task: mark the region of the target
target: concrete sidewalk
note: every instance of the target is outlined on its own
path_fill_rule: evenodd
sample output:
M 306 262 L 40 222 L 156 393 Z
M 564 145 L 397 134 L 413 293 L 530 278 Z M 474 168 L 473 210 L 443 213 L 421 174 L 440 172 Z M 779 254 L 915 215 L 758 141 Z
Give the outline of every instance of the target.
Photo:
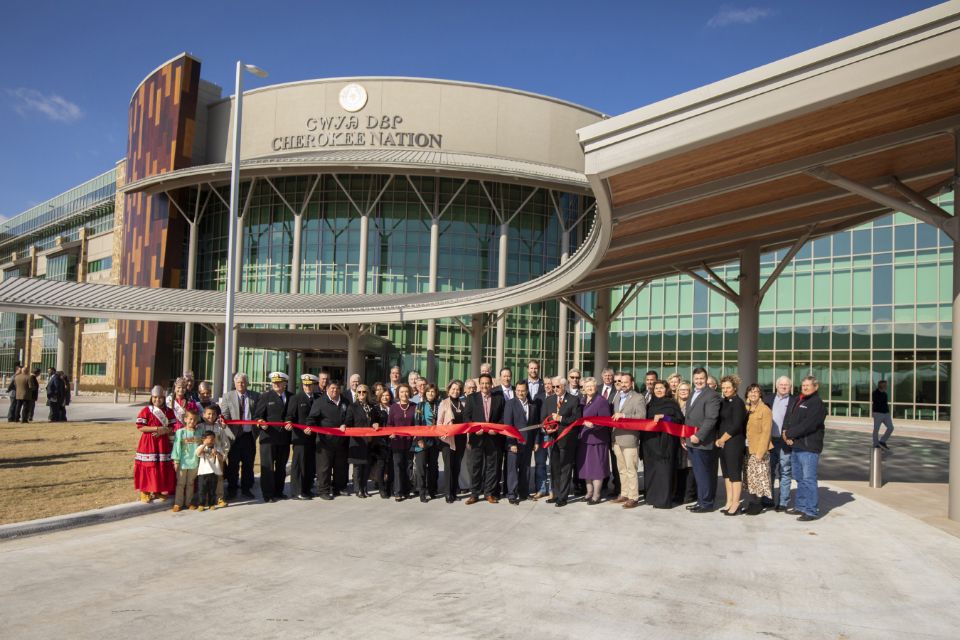
M 793 517 L 769 512 L 758 517 L 691 514 L 680 508 L 667 511 L 574 503 L 561 510 L 545 503 L 454 505 L 343 497 L 331 502 L 247 503 L 212 512 L 153 513 L 139 518 L 0 543 L 0 558 L 6 579 L 0 587 L 0 612 L 6 637 L 165 638 L 195 635 L 207 627 L 226 637 L 344 638 L 489 637 L 631 638 L 750 637 L 819 638 L 954 638 L 960 621 L 960 540 L 883 505 L 829 486 L 821 490 L 826 517 L 814 523 L 798 523 Z

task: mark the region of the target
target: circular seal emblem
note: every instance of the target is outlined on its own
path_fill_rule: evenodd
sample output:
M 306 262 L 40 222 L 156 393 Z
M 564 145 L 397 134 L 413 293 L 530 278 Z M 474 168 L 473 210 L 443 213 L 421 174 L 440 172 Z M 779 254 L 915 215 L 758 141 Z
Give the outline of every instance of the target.
M 339 103 L 343 109 L 349 112 L 356 112 L 360 110 L 365 106 L 368 97 L 365 89 L 360 85 L 355 83 L 351 83 L 342 88 L 339 94 Z

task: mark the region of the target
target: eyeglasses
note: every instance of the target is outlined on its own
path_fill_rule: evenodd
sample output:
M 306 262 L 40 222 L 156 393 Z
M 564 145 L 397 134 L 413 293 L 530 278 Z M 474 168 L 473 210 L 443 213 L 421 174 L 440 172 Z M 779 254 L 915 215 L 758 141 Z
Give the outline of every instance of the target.
M 571 375 L 567 377 L 570 379 L 580 379 L 581 377 L 582 376 L 577 376 Z

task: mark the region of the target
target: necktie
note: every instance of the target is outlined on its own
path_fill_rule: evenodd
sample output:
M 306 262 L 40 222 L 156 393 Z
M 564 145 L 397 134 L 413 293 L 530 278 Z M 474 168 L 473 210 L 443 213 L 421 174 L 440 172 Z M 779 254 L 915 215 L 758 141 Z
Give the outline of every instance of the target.
M 483 396 L 484 418 L 487 423 L 490 419 L 490 395 L 485 395 L 487 396 Z
M 605 400 L 609 400 L 610 388 L 605 386 L 603 390 L 603 391 L 602 395 Z

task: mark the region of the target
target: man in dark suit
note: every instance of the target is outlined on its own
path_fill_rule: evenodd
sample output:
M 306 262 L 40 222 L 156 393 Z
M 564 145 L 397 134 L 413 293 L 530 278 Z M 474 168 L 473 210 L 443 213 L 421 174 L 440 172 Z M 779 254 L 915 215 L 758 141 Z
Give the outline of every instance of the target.
M 492 432 L 471 434 L 468 438 L 470 477 L 471 475 L 471 496 L 464 502 L 469 505 L 478 502 L 481 492 L 485 495 L 487 503 L 495 504 L 499 501 L 494 495 L 496 490 L 501 456 L 504 446 L 504 436 Z M 464 422 L 479 422 L 502 423 L 504 412 L 504 395 L 493 395 L 492 390 L 493 383 L 491 374 L 481 374 L 478 381 L 478 392 L 467 397 L 463 414 Z
M 697 503 L 686 508 L 690 511 L 696 513 L 712 512 L 716 495 L 718 458 L 715 450 L 714 443 L 717 437 L 717 426 L 721 401 L 718 393 L 706 385 L 707 373 L 703 367 L 697 367 L 693 373 L 693 383 L 694 389 L 686 406 L 685 423 L 698 428 L 697 432 L 684 442 L 688 451 L 697 485 Z
M 603 369 L 601 373 L 601 382 L 597 387 L 597 393 L 607 400 L 611 410 L 611 415 L 614 413 L 613 408 L 613 402 L 616 395 L 619 391 L 617 379 L 613 369 L 608 367 Z M 617 458 L 613 450 L 613 437 L 610 441 L 608 454 L 611 468 L 611 473 L 606 482 L 607 486 L 607 494 L 609 498 L 614 499 L 618 498 L 621 492 L 620 479 Z
M 566 506 L 571 488 L 578 444 L 580 427 L 576 427 L 567 436 L 550 446 L 550 467 L 552 488 L 555 497 L 546 501 L 554 504 L 558 507 Z M 546 398 L 542 413 L 558 423 L 553 435 L 558 435 L 569 425 L 582 416 L 582 408 L 579 397 L 566 392 L 566 382 L 563 377 L 558 376 L 554 381 L 555 396 Z
M 227 499 L 234 499 L 239 488 L 244 497 L 253 498 L 252 488 L 254 483 L 254 462 L 256 455 L 256 433 L 252 425 L 235 425 L 230 427 L 235 437 L 230 453 L 224 479 L 227 483 Z M 245 373 L 237 373 L 234 377 L 235 389 L 227 393 L 220 403 L 221 413 L 224 420 L 248 421 L 253 419 L 253 413 L 260 396 L 257 392 L 248 390 L 249 379 Z
M 529 432 L 527 437 L 533 450 L 535 472 L 534 477 L 535 481 L 534 490 L 529 495 L 534 499 L 539 499 L 548 495 L 547 487 L 548 475 L 547 461 L 549 456 L 549 451 L 543 447 L 543 429 Z M 541 410 L 546 397 L 552 395 L 552 380 L 540 378 L 540 363 L 536 360 L 530 360 L 527 365 L 528 375 L 527 379 L 528 393 L 531 401 L 539 403 Z
M 259 442 L 260 466 L 260 483 L 263 502 L 277 502 L 288 497 L 283 492 L 286 474 L 286 464 L 289 458 L 291 435 L 284 427 L 269 426 L 265 423 L 277 422 L 282 423 L 286 422 L 286 415 L 289 401 L 292 397 L 287 390 L 288 382 L 288 374 L 281 372 L 270 372 L 269 377 L 272 389 L 261 395 L 254 410 L 254 417 L 260 429 Z
M 324 500 L 331 500 L 340 493 L 337 481 L 338 477 L 346 478 L 349 466 L 348 461 L 349 438 L 340 436 L 326 435 L 317 435 L 316 454 L 317 460 L 318 496 Z M 347 402 L 341 397 L 339 383 L 331 380 L 326 387 L 326 392 L 314 401 L 307 420 L 307 425 L 341 429 L 345 432 Z
M 514 388 L 515 397 L 506 402 L 504 412 L 504 424 L 511 425 L 523 434 L 526 443 L 521 444 L 514 438 L 507 437 L 505 454 L 507 471 L 506 494 L 510 504 L 517 505 L 528 497 L 530 466 L 536 430 L 522 431 L 528 427 L 540 424 L 540 402 L 530 398 L 528 394 L 528 383 L 520 380 Z
M 290 475 L 291 479 L 291 498 L 296 499 L 310 499 L 314 497 L 312 491 L 313 481 L 316 474 L 316 437 L 302 430 L 288 425 L 287 430 L 291 433 L 292 455 Z M 286 422 L 306 425 L 313 403 L 320 395 L 316 388 L 318 377 L 312 374 L 301 374 L 301 390 L 297 392 L 287 406 Z

